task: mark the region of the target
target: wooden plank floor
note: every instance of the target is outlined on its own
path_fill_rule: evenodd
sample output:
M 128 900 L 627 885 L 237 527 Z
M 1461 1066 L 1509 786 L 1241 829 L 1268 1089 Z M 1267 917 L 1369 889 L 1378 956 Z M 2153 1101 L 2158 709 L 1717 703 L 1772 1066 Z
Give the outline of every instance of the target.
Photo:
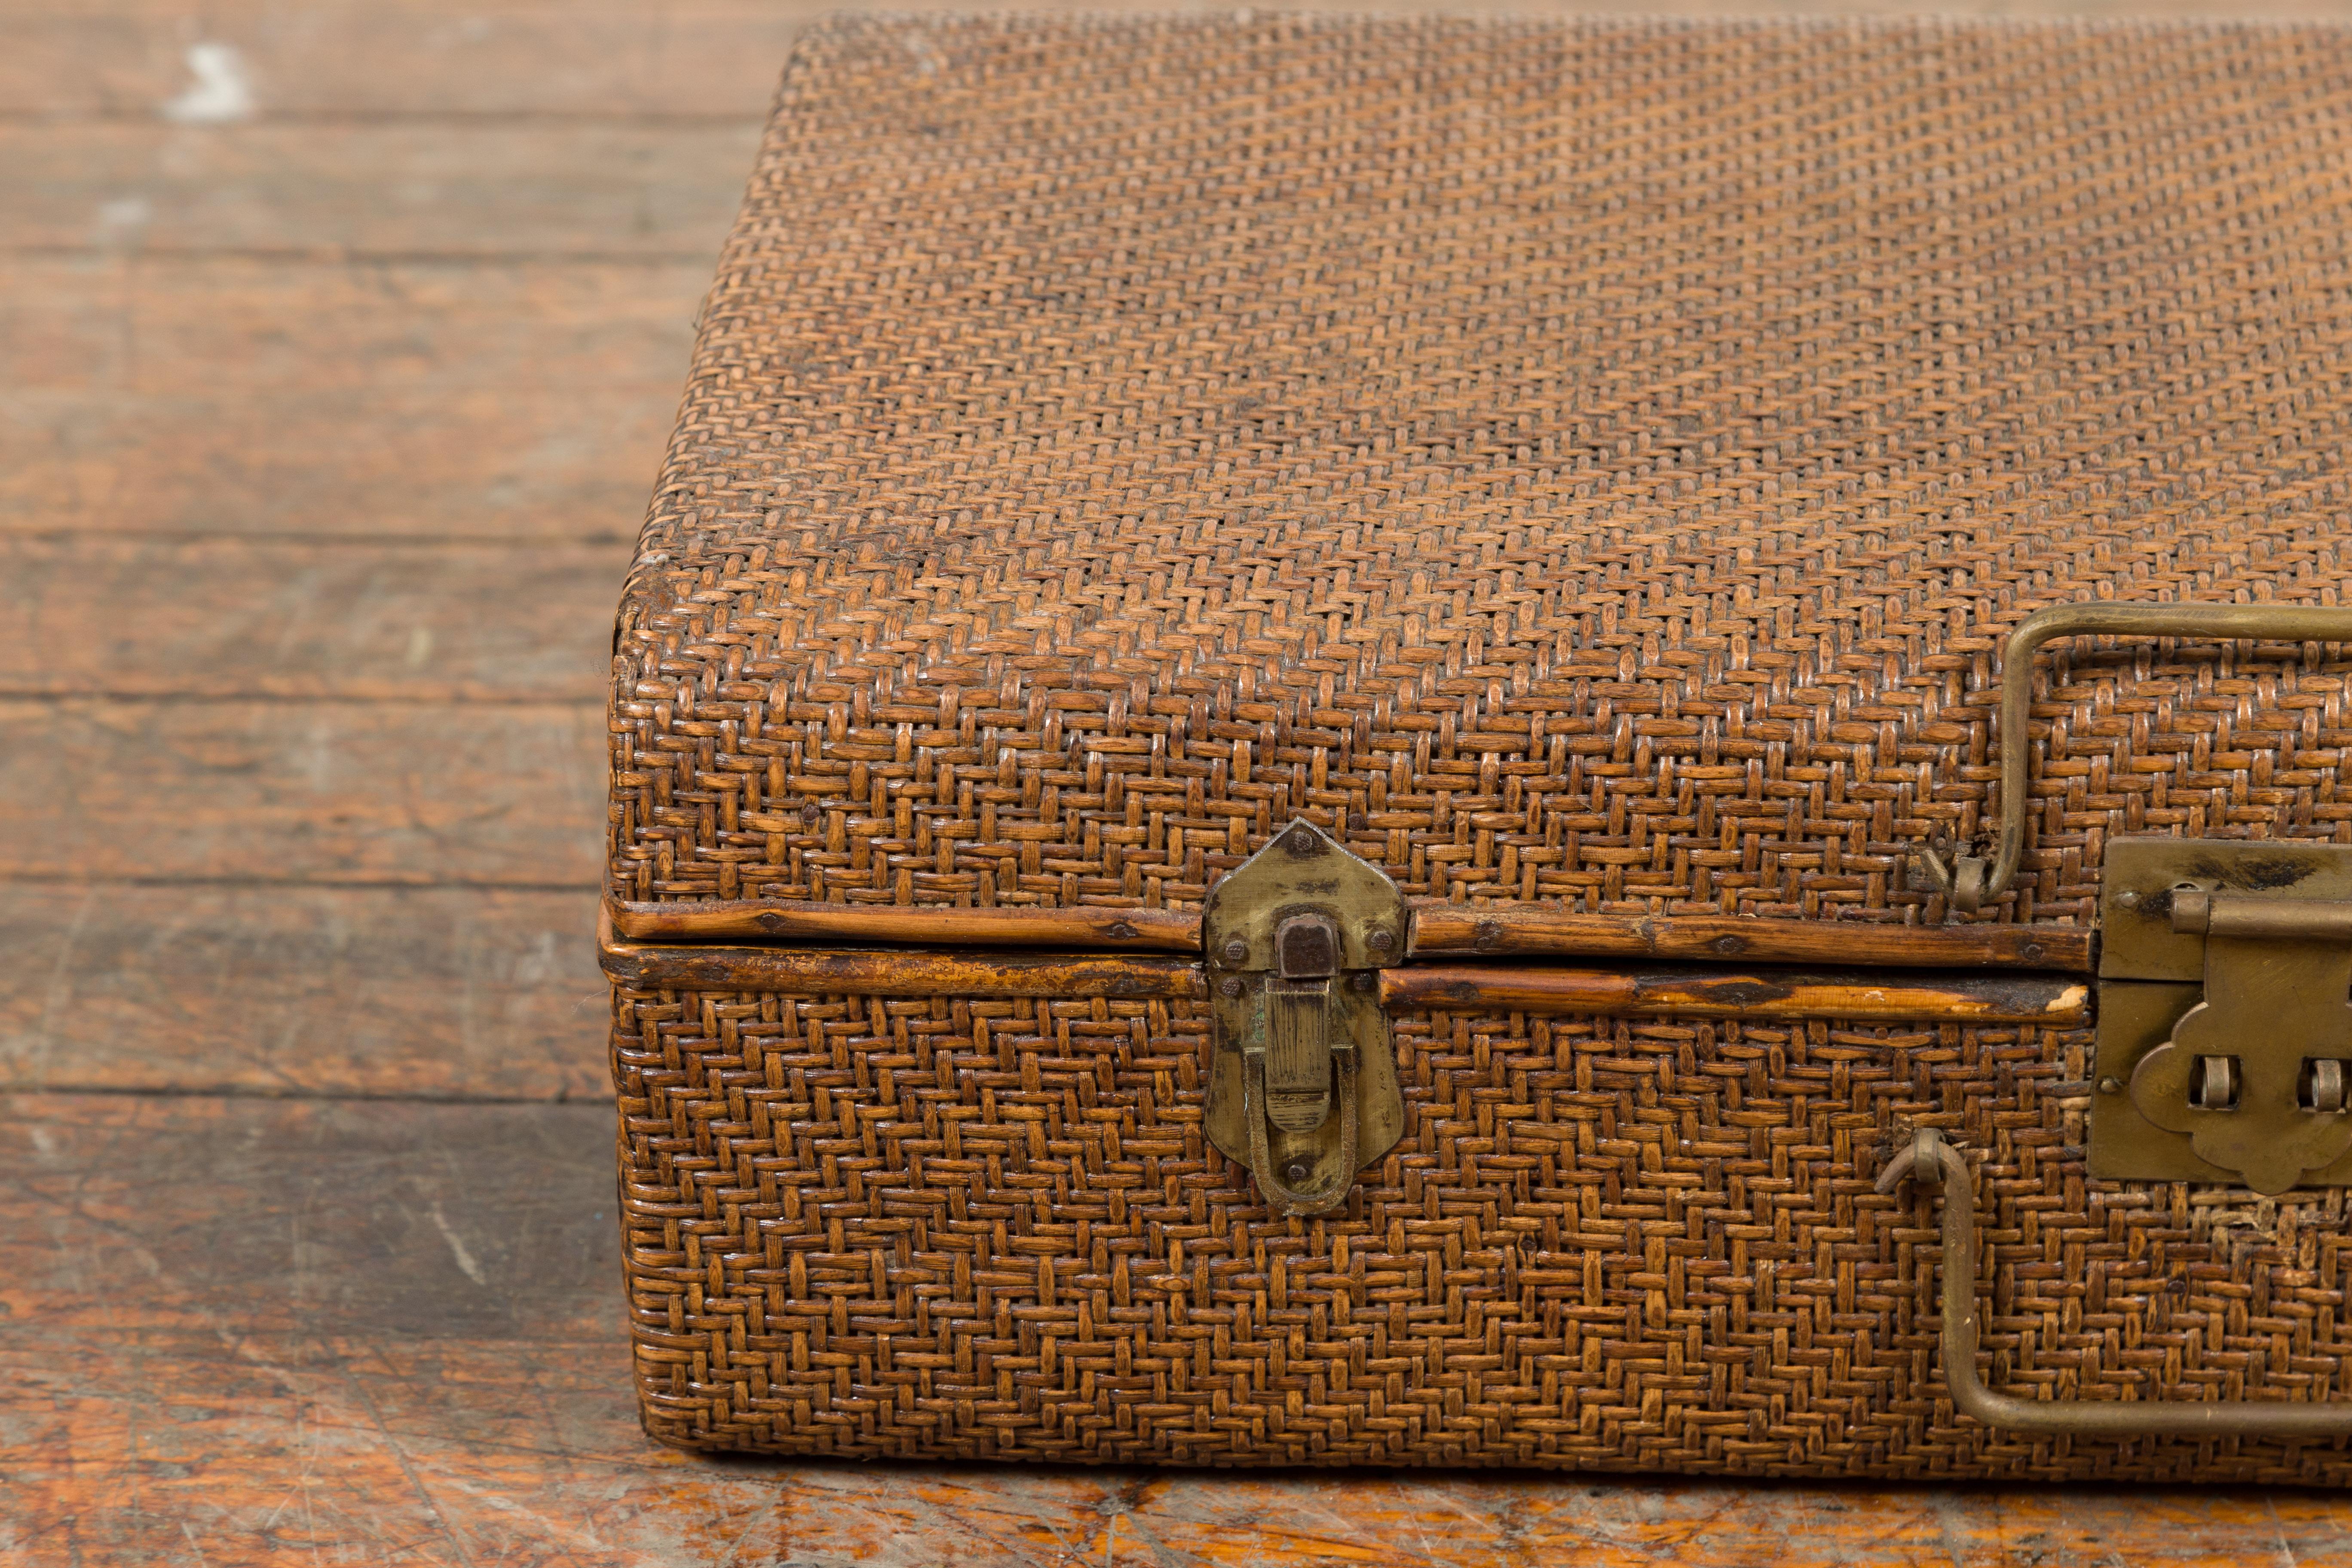
M 2344 1507 L 2307 1493 L 1877 1489 L 1465 1475 L 1266 1476 L 781 1465 L 684 1457 L 644 1441 L 630 1406 L 619 1306 L 599 978 L 589 944 L 601 809 L 601 674 L 612 604 L 680 385 L 694 314 L 790 38 L 824 0 L 698 0 L 664 9 L 612 0 L 15 0 L 0 21 L 0 1562 L 35 1563 L 849 1564 L 1591 1563 L 2287 1564 L 2352 1560 Z M 1822 0 L 1715 14 L 1969 10 Z M 2092 15 L 2190 14 L 2214 5 L 2091 5 Z M 2352 0 L 2267 12 L 2352 20 Z M 2049 14 L 2049 7 L 1984 0 L 1979 14 Z

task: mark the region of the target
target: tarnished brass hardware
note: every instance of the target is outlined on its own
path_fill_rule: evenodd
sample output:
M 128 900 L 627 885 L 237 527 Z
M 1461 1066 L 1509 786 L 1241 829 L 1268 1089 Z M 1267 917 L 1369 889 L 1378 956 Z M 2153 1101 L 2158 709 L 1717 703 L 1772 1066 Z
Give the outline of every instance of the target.
M 2188 1099 L 2198 1109 L 2207 1110 L 2225 1110 L 2236 1109 L 2238 1101 L 2236 1058 L 2219 1056 L 2203 1056 L 2193 1059 Z
M 1328 1119 L 1332 1104 L 1333 1043 L 1328 1036 L 1332 988 L 1339 971 L 1339 936 L 1336 920 L 1320 910 L 1292 914 L 1281 920 L 1275 931 L 1276 973 L 1264 984 L 1267 1027 L 1265 1048 L 1264 1108 L 1265 1120 L 1286 1131 L 1308 1132 Z
M 2232 939 L 2352 943 L 2352 901 L 2336 902 L 2305 898 L 2281 900 L 2249 894 L 2218 893 L 2185 885 L 2172 891 L 2171 925 L 2176 934 Z
M 1937 850 L 1924 847 L 1915 852 L 1916 862 L 1947 897 L 1955 912 L 1974 913 L 2008 889 L 2021 861 L 2028 802 L 2029 727 L 2033 656 L 2045 642 L 2068 636 L 2185 637 L 2203 639 L 2337 642 L 2352 641 L 2352 608 L 2333 606 L 2101 603 L 2057 606 L 2029 616 L 2010 637 L 2003 649 L 1998 742 L 2001 768 L 1996 858 L 1960 857 L 1948 865 Z
M 1940 1346 L 1946 1381 L 1955 1409 L 1989 1426 L 2007 1430 L 2103 1438 L 2163 1436 L 2289 1437 L 2327 1437 L 2352 1435 L 2352 1402 L 2108 1400 L 2027 1400 L 1994 1392 L 1984 1384 L 1977 1364 L 1979 1328 L 1975 1294 L 1978 1261 L 1974 1189 L 1967 1163 L 1933 1127 L 1921 1127 L 1876 1179 L 1881 1194 L 1931 1173 L 1937 1178 L 1941 1203 Z
M 2129 1089 L 2092 1097 L 2087 1156 L 2093 1175 L 2130 1180 L 2185 1180 L 2238 1184 L 2272 1194 L 2297 1186 L 2352 1184 L 2352 1113 L 2347 1113 L 2346 1062 L 2352 1062 L 2352 848 L 2331 845 L 2169 839 L 2111 840 L 2103 868 L 2101 974 L 2094 1079 Z
M 2315 1058 L 2306 1060 L 2300 1088 L 2301 1103 L 2307 1109 L 2326 1113 L 2338 1113 L 2346 1109 L 2346 1062 L 2336 1058 Z
M 1206 1114 L 1207 1136 L 1223 1153 L 1249 1166 L 1276 1212 L 1309 1215 L 1344 1205 L 1359 1168 L 1386 1153 L 1403 1131 L 1403 1106 L 1376 972 L 1403 948 L 1408 909 L 1401 892 L 1382 871 L 1348 851 L 1308 822 L 1297 821 L 1210 889 L 1202 916 L 1214 1044 Z

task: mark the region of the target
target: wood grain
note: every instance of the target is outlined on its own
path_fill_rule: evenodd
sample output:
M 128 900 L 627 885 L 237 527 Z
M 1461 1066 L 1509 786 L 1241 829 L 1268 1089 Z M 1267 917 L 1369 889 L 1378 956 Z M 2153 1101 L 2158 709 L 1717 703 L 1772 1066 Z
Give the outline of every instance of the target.
M 0 529 L 59 532 L 143 531 L 633 539 L 665 444 L 708 262 L 341 262 L 238 258 L 20 258 L 25 288 L 0 295 Z
M 0 1154 L 13 1188 L 0 1232 L 0 1462 L 8 1479 L 0 1553 L 38 1563 L 400 1562 L 548 1568 L 765 1560 L 843 1568 L 929 1568 L 942 1562 L 1049 1565 L 1544 1564 L 1896 1565 L 1900 1568 L 2197 1568 L 2336 1560 L 2341 1507 L 2332 1497 L 2290 1492 L 1743 1487 L 1703 1480 L 1372 1474 L 1231 1476 L 1144 1470 L 790 1465 L 694 1458 L 646 1445 L 627 1402 L 611 1223 L 610 1113 L 602 1107 L 385 1105 L 16 1095 L 0 1121 Z
M 457 127 L 428 120 L 415 122 L 233 125 L 194 128 L 98 121 L 47 125 L 0 124 L 0 209 L 11 214 L 4 245 L 14 250 L 189 252 L 237 251 L 477 258 L 632 257 L 702 258 L 714 253 L 749 173 L 759 128 L 752 120 L 712 124 L 489 124 Z
M 617 1268 L 610 1161 L 614 1120 L 609 1105 L 518 1106 L 10 1094 L 1 1129 L 13 1185 L 9 1223 L 0 1228 L 0 1298 L 12 1326 L 99 1330 L 236 1330 L 244 1332 L 571 1342 L 614 1333 L 619 1324 L 609 1280 Z
M 638 393 L 658 379 L 674 389 L 683 375 L 695 311 L 709 279 L 709 260 L 352 260 L 326 258 L 109 254 L 23 257 L 11 265 L 16 287 L 0 295 L 0 371 L 12 389 L 170 395 L 416 390 L 451 396 L 476 390 L 581 392 L 618 386 Z
M 225 0 L 204 6 L 202 37 L 237 47 L 255 85 L 257 112 L 269 116 L 510 115 L 687 116 L 755 113 L 765 104 L 792 37 L 805 23 L 838 7 L 827 0 L 706 0 L 653 10 L 600 0 L 567 6 L 408 0 L 365 5 L 348 0 Z M 100 0 L 81 8 L 47 0 L 0 16 L 0 103 L 23 115 L 151 117 L 190 85 L 186 49 L 197 36 L 180 10 L 148 0 Z M 1514 14 L 1751 16 L 2210 16 L 2215 0 L 1616 0 L 1582 5 L 1521 1 Z M 1478 13 L 1503 8 L 1478 0 L 1307 0 L 1304 10 Z M 2239 14 L 2329 20 L 2352 17 L 2347 0 L 2267 0 Z M 1202 0 L 1091 0 L 1080 8 L 1097 11 L 1215 9 Z M 907 0 L 898 11 L 956 9 L 955 0 Z M 1026 10 L 1075 8 L 1055 0 L 1032 0 Z
M 0 390 L 0 528 L 43 532 L 149 531 L 632 541 L 666 440 L 676 395 L 676 371 L 632 388 L 480 389 L 453 395 L 404 388 L 165 395 Z
M 58 880 L 207 880 L 595 887 L 599 881 L 603 713 L 587 704 L 474 704 L 453 707 L 400 704 L 66 700 L 0 700 L 0 731 L 42 741 L 0 750 L 0 809 L 11 825 L 0 846 L 0 878 Z
M 683 119 L 757 116 L 764 107 L 793 35 L 823 5 L 703 1 L 656 9 L 604 0 L 564 5 L 393 0 L 383 4 L 236 0 L 204 6 L 202 33 L 178 26 L 173 9 L 134 0 L 103 0 L 91 5 L 18 5 L 0 25 L 0 101 L 26 115 L 152 118 L 193 81 L 185 52 L 197 35 L 237 49 L 259 112 L 273 117 L 558 116 Z
M 625 545 L 492 542 L 419 546 L 363 541 L 13 537 L 0 531 L 0 610 L 22 633 L 0 641 L 0 694 L 163 696 L 597 701 L 608 663 L 610 598 L 630 554 Z
M 2088 1018 L 2091 994 L 2088 983 L 2039 975 L 1958 976 L 1929 972 L 1854 971 L 1829 974 L 1772 970 L 1603 971 L 1548 964 L 1423 963 L 1381 972 L 1382 1006 L 1395 1011 L 1671 1016 L 1691 1018 L 1874 1020 L 1883 1022 L 2077 1024 Z
M 2091 931 L 2053 926 L 1945 925 L 1925 926 L 1710 916 L 1675 917 L 1574 912 L 1540 905 L 1506 903 L 1474 906 L 1414 900 L 1408 951 L 1418 956 L 1568 956 L 1780 963 L 1884 964 L 1946 968 L 2023 968 L 2090 973 L 2094 965 L 2095 940 Z
M 0 1088 L 593 1101 L 609 1096 L 605 982 L 596 964 L 590 895 L 464 889 L 0 886 Z

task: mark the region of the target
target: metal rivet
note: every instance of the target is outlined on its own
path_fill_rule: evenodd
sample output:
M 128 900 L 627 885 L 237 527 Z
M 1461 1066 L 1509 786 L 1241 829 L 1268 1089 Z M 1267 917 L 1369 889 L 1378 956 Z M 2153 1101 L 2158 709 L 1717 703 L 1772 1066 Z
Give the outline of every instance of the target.
M 2044 955 L 2044 948 L 2039 942 L 2028 942 L 2022 949 L 2022 956 L 2029 960 L 2038 960 Z
M 2118 903 L 2126 908 L 2135 907 L 2140 902 L 2140 895 L 2137 890 L 2126 889 L 2118 895 Z
M 2120 1091 L 2123 1086 L 2119 1079 L 2111 1076 L 2100 1078 L 2096 1085 L 2100 1093 L 2112 1094 Z
M 1383 952 L 1390 948 L 1393 941 L 1391 933 L 1384 930 L 1375 930 L 1367 933 L 1365 940 L 1368 946 L 1373 950 Z
M 1228 997 L 1237 997 L 1242 994 L 1244 987 L 1242 980 L 1236 976 L 1226 976 L 1220 983 L 1220 993 Z
M 1303 1160 L 1294 1161 L 1286 1167 L 1285 1173 L 1286 1180 L 1294 1186 L 1304 1182 L 1312 1171 L 1308 1163 Z
M 1375 977 L 1370 973 L 1365 973 L 1357 974 L 1353 983 L 1354 988 L 1360 992 L 1370 992 L 1375 988 Z
M 1235 938 L 1225 942 L 1222 951 L 1224 961 L 1229 963 L 1237 965 L 1245 962 L 1249 955 L 1249 945 L 1245 940 Z

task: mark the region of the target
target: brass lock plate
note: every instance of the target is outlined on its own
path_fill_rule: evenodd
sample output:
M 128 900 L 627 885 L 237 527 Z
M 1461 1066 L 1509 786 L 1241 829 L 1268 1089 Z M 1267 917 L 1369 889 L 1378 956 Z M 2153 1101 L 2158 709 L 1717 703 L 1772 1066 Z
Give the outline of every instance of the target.
M 1266 1080 L 1265 1138 L 1276 1180 L 1295 1191 L 1343 1195 L 1356 1171 L 1343 1168 L 1342 1119 L 1332 1100 L 1342 1080 L 1355 1083 L 1358 1169 L 1383 1156 L 1402 1135 L 1405 1120 L 1390 1032 L 1379 995 L 1378 971 L 1402 962 L 1407 936 L 1406 900 L 1387 875 L 1304 820 L 1292 823 L 1256 854 L 1212 887 L 1203 910 L 1203 938 L 1213 1037 L 1205 1129 L 1212 1142 L 1229 1158 L 1248 1165 L 1254 1158 L 1244 1086 L 1244 1053 L 1259 1050 Z M 1344 1079 L 1336 1064 L 1346 1053 L 1354 1071 Z
M 2129 1180 L 2186 1180 L 2242 1185 L 2271 1194 L 2299 1186 L 2352 1184 L 2352 848 L 2327 844 L 2165 839 L 2111 840 L 2105 856 L 2101 910 L 2102 947 L 2087 1164 L 2093 1176 Z

